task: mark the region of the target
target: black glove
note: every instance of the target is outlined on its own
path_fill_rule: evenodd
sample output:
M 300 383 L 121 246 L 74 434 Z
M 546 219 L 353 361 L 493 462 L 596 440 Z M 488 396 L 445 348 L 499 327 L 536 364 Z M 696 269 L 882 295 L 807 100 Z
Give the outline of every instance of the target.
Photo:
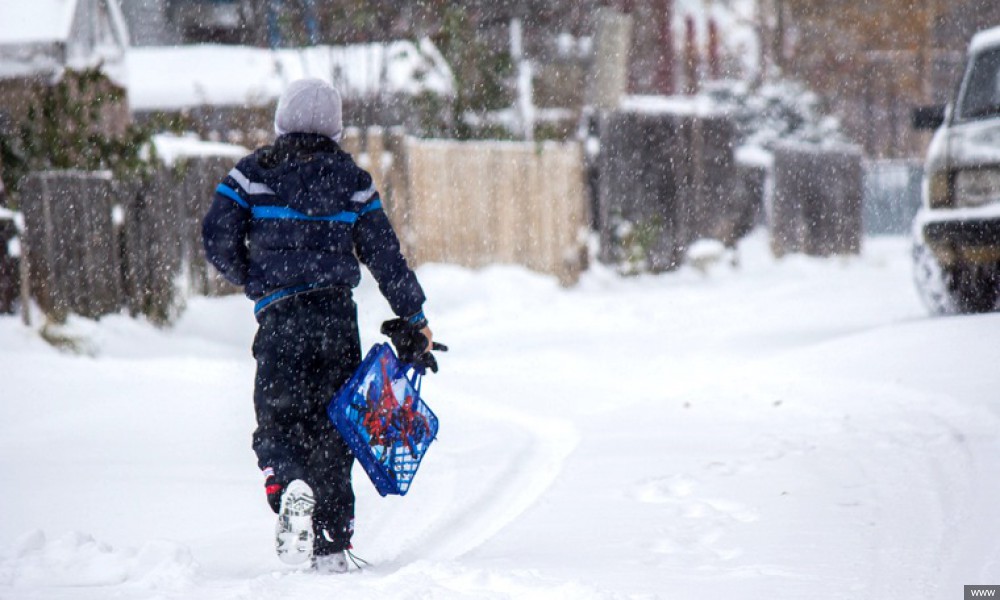
M 435 373 L 439 370 L 435 357 L 427 349 L 428 339 L 416 326 L 401 318 L 384 321 L 381 327 L 381 333 L 389 337 L 395 349 L 400 360 L 417 368 L 428 369 Z M 436 342 L 432 345 L 433 350 L 448 351 L 446 346 Z

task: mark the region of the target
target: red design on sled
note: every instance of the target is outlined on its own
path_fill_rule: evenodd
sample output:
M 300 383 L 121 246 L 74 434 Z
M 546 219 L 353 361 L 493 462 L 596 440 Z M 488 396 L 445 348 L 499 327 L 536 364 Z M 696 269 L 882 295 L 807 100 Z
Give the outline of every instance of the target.
M 380 363 L 382 377 L 381 386 L 370 385 L 367 395 L 368 408 L 362 420 L 362 426 L 370 435 L 369 446 L 381 446 L 392 450 L 385 455 L 385 463 L 391 463 L 396 445 L 401 441 L 412 456 L 419 459 L 419 449 L 413 441 L 423 439 L 431 429 L 427 419 L 415 409 L 415 397 L 407 393 L 401 406 L 392 387 L 392 379 L 388 373 L 388 356 L 383 356 Z

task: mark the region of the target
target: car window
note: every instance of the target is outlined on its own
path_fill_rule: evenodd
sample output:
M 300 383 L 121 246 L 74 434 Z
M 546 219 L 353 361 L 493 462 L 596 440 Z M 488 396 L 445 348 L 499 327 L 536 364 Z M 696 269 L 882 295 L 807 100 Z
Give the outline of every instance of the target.
M 960 118 L 964 120 L 978 119 L 1000 115 L 1000 48 L 984 51 L 976 56 L 970 67 L 970 71 L 967 77 L 964 95 L 960 105 Z

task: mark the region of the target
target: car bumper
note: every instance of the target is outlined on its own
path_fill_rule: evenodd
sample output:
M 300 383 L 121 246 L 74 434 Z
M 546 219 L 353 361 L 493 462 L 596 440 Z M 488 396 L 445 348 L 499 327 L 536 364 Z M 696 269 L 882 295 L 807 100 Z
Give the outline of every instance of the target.
M 1000 246 L 1000 218 L 984 220 L 964 220 L 958 221 L 952 220 L 925 222 L 923 231 L 925 240 L 931 243 L 950 243 L 964 245 L 995 245 Z
M 1000 264 L 1000 215 L 993 209 L 987 214 L 974 214 L 981 211 L 947 211 L 926 211 L 918 217 L 920 234 L 925 243 L 929 246 L 942 264 L 949 265 L 958 263 L 971 264 Z

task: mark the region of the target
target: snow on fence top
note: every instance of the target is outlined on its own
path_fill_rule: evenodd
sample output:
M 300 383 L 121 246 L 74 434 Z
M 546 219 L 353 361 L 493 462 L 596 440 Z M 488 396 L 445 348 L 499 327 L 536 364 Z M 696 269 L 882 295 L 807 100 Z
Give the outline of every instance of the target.
M 332 83 L 347 98 L 370 97 L 382 92 L 415 95 L 425 92 L 441 95 L 453 95 L 454 78 L 449 66 L 430 40 L 425 39 L 415 43 L 410 41 L 344 46 L 321 46 L 293 49 L 267 49 L 238 46 L 206 45 L 163 47 L 137 47 L 129 49 L 127 56 L 130 104 L 134 110 L 173 110 L 204 105 L 229 106 L 266 104 L 277 99 L 290 81 L 305 77 L 316 77 Z
M 235 161 L 249 154 L 249 150 L 239 145 L 225 143 L 202 141 L 192 134 L 179 135 L 169 134 L 158 134 L 153 136 L 152 141 L 155 148 L 157 157 L 167 166 L 174 166 L 180 159 L 212 156 L 217 157 L 228 157 Z
M 994 27 L 994 28 L 983 30 L 974 35 L 970 43 L 969 52 L 971 54 L 977 53 L 989 47 L 1000 46 L 1000 27 Z
M 721 114 L 722 108 L 705 96 L 653 96 L 635 95 L 622 98 L 620 108 L 626 112 L 657 115 L 666 114 L 681 116 L 693 116 L 706 117 Z

